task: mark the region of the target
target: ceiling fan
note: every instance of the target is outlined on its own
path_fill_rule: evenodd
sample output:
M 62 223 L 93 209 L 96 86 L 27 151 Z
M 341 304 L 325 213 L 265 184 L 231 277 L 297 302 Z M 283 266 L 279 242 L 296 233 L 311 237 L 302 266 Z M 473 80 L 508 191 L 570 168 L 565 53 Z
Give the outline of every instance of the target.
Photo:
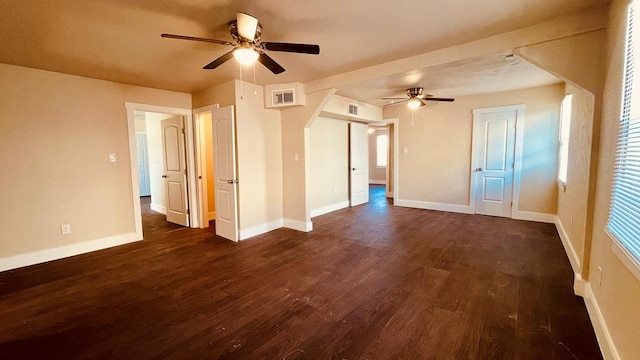
M 216 68 L 232 58 L 235 57 L 237 61 L 244 65 L 252 64 L 257 60 L 270 70 L 273 74 L 279 74 L 285 71 L 285 69 L 265 53 L 265 50 L 274 51 L 298 53 L 319 55 L 320 50 L 319 45 L 275 42 L 259 42 L 262 34 L 262 28 L 257 18 L 245 13 L 236 12 L 237 19 L 228 23 L 228 28 L 234 41 L 229 41 L 163 33 L 161 37 L 174 39 L 198 41 L 231 46 L 235 47 L 232 50 L 221 56 L 202 68 L 210 70 Z
M 407 88 L 406 91 L 408 98 L 401 98 L 383 97 L 382 100 L 391 100 L 392 102 L 383 106 L 395 105 L 400 103 L 407 102 L 409 108 L 416 109 L 422 106 L 426 105 L 425 101 L 431 101 L 452 102 L 456 99 L 452 98 L 441 98 L 433 97 L 433 95 L 423 93 L 423 88 L 421 87 Z

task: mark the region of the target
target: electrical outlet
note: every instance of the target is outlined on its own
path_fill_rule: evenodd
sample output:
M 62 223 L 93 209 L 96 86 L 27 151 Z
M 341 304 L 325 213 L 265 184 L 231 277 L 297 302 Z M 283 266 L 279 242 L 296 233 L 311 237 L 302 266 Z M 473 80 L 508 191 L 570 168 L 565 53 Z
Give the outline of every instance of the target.
M 71 233 L 71 225 L 69 224 L 62 224 L 61 227 L 61 231 L 62 235 L 66 235 Z

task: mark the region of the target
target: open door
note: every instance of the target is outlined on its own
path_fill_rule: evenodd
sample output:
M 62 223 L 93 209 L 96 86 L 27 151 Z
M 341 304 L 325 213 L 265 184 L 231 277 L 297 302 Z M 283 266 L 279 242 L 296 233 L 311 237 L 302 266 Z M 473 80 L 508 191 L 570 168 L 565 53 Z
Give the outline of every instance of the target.
M 237 191 L 238 181 L 236 174 L 235 131 L 234 111 L 233 106 L 230 106 L 217 109 L 211 111 L 213 122 L 213 129 L 214 135 L 213 139 L 214 151 L 215 200 L 216 214 L 215 227 L 217 235 L 233 241 L 239 241 L 238 224 Z
M 178 116 L 161 121 L 162 127 L 163 160 L 164 173 L 162 176 L 165 181 L 166 203 L 166 215 L 167 221 L 184 226 L 189 226 L 189 221 L 187 189 L 184 127 L 182 117 Z
M 368 158 L 369 154 L 368 149 L 368 125 L 359 123 L 349 123 L 349 131 L 350 175 L 350 206 L 352 207 L 369 202 L 368 176 L 369 178 Z

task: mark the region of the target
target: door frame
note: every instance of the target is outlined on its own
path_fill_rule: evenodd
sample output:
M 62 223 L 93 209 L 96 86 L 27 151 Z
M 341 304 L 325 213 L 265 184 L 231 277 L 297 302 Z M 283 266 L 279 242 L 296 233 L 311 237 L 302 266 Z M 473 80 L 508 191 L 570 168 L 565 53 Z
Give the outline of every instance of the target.
M 195 139 L 196 162 L 197 164 L 196 169 L 198 185 L 197 187 L 198 197 L 197 204 L 198 216 L 202 219 L 200 227 L 204 228 L 209 226 L 208 195 L 207 187 L 208 177 L 206 170 L 206 156 L 204 155 L 205 147 L 204 135 L 203 131 L 204 121 L 199 116 L 210 113 L 214 110 L 219 109 L 219 104 L 214 104 L 194 109 L 193 110 L 194 131 Z M 211 117 L 212 127 L 213 129 L 213 120 Z M 215 189 L 215 182 L 214 184 L 214 191 Z
M 139 182 L 137 176 L 137 155 L 135 133 L 135 126 L 134 111 L 138 111 L 163 113 L 185 117 L 185 147 L 187 159 L 187 170 L 188 208 L 192 210 L 193 204 L 197 204 L 197 191 L 192 191 L 189 189 L 197 189 L 197 178 L 196 173 L 195 159 L 193 139 L 193 117 L 192 109 L 170 107 L 129 102 L 125 102 L 125 106 L 127 114 L 129 144 L 130 168 L 131 175 L 133 211 L 135 231 L 137 240 L 143 239 L 141 207 L 139 196 Z M 196 228 L 200 226 L 200 220 L 198 215 L 198 211 L 190 211 L 189 218 L 190 227 Z
M 477 153 L 476 149 L 478 145 L 475 134 L 479 120 L 481 114 L 488 113 L 511 111 L 516 111 L 516 115 L 514 141 L 514 163 L 513 174 L 512 195 L 511 218 L 518 218 L 519 208 L 522 161 L 523 135 L 525 104 L 519 104 L 517 105 L 512 105 L 473 109 L 472 138 L 470 172 L 470 197 L 469 201 L 471 212 L 474 215 L 476 211 L 476 189 L 480 178 L 474 170 L 474 166 L 477 160 Z

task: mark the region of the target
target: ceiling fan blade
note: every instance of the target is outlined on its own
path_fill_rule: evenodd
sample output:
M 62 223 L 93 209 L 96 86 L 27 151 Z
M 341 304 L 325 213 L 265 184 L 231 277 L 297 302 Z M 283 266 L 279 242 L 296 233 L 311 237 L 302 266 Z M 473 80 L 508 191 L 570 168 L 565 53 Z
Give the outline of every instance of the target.
M 258 19 L 248 14 L 240 12 L 237 12 L 237 27 L 238 35 L 250 41 L 254 41 L 257 29 L 258 23 Z
M 398 100 L 393 100 L 392 102 L 382 105 L 385 106 L 390 106 L 399 104 L 404 103 L 410 100 L 408 99 L 404 98 L 406 99 Z
M 185 40 L 198 41 L 211 43 L 225 45 L 233 45 L 233 43 L 226 41 L 204 38 L 188 36 L 172 34 L 168 34 L 164 33 L 160 37 L 166 38 L 170 38 L 174 39 Z
M 258 58 L 258 61 L 268 68 L 271 72 L 275 74 L 279 74 L 285 71 L 285 69 L 274 60 L 270 57 L 264 53 L 261 53 Z
M 406 101 L 409 100 L 407 97 L 383 97 L 379 99 L 384 100 L 402 100 Z
M 424 98 L 420 100 L 427 101 L 435 101 L 448 102 L 452 102 L 456 99 L 452 98 L 442 98 L 431 97 L 427 98 Z
M 203 69 L 211 70 L 216 68 L 221 65 L 225 62 L 229 60 L 233 57 L 233 51 L 231 51 L 221 56 L 215 60 L 203 67 Z
M 320 49 L 319 45 L 311 44 L 284 43 L 278 42 L 262 42 L 260 45 L 261 48 L 272 51 L 289 52 L 295 53 L 312 54 L 317 55 L 320 53 Z

